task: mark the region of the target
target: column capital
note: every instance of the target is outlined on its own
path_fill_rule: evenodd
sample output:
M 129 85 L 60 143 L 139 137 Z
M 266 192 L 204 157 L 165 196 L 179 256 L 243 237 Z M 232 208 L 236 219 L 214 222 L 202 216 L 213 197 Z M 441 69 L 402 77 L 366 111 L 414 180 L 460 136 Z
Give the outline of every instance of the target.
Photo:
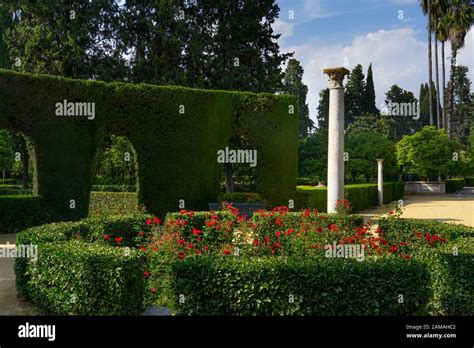
M 382 164 L 384 160 L 385 159 L 377 159 L 377 162 L 380 164 Z
M 327 68 L 323 70 L 323 73 L 328 75 L 329 77 L 329 88 L 332 89 L 336 89 L 343 88 L 343 80 L 345 75 L 349 74 L 349 70 L 343 67 L 337 67 L 335 68 Z

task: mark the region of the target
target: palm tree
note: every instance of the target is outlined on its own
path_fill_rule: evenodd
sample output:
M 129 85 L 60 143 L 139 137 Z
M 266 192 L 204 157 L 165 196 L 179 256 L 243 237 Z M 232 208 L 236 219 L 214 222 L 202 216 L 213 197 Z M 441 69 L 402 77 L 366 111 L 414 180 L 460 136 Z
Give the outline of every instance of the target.
M 437 40 L 441 42 L 441 50 L 442 72 L 442 88 L 443 94 L 441 119 L 441 124 L 443 128 L 446 128 L 446 85 L 445 78 L 446 80 L 445 59 L 445 43 L 448 39 L 448 28 L 447 13 L 448 9 L 446 7 L 445 13 L 441 17 L 437 24 Z M 439 88 L 437 93 L 440 93 Z
M 438 52 L 438 41 L 439 23 L 441 16 L 445 13 L 447 8 L 447 4 L 445 0 L 432 0 L 430 6 L 431 14 L 433 25 L 433 32 L 435 35 L 435 68 L 436 90 L 436 122 L 438 128 L 442 128 L 440 119 L 441 115 L 440 106 L 440 96 L 439 75 Z
M 452 53 L 451 58 L 450 81 L 448 88 L 448 101 L 447 124 L 447 133 L 450 138 L 452 135 L 452 120 L 454 104 L 453 82 L 456 70 L 457 53 L 464 45 L 465 36 L 473 23 L 473 16 L 472 5 L 470 5 L 470 0 L 451 0 L 450 8 L 447 14 L 448 28 L 448 34 L 451 45 L 451 49 Z
M 428 82 L 429 89 L 429 111 L 430 125 L 433 125 L 434 121 L 433 119 L 432 96 L 432 55 L 431 32 L 432 34 L 431 25 L 431 0 L 420 0 L 421 5 L 423 13 L 427 14 L 428 20 L 428 59 L 429 83 Z

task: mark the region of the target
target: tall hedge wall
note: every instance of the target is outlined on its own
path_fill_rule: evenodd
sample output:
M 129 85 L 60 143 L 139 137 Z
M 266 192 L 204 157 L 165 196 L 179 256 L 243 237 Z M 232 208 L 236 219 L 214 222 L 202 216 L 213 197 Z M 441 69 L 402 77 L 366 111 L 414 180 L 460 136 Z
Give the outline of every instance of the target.
M 107 134 L 128 136 L 136 151 L 138 166 L 138 201 L 150 212 L 163 216 L 165 212 L 178 210 L 179 200 L 184 199 L 186 208 L 196 210 L 206 208 L 208 202 L 218 200 L 219 182 L 223 168 L 217 161 L 217 150 L 227 147 L 232 134 L 247 136 L 252 148 L 258 151 L 256 188 L 272 205 L 287 202 L 296 184 L 297 168 L 297 112 L 289 114 L 289 105 L 297 106 L 294 96 L 203 90 L 187 88 L 76 80 L 40 75 L 21 74 L 0 69 L 0 127 L 22 132 L 31 139 L 34 149 L 35 165 L 34 192 L 43 198 L 45 204 L 58 220 L 75 220 L 87 215 L 89 197 L 94 171 L 94 159 L 101 142 Z M 89 120 L 85 117 L 57 117 L 55 104 L 64 100 L 71 102 L 84 102 L 95 103 L 95 120 Z M 75 208 L 71 208 L 71 200 L 75 200 Z

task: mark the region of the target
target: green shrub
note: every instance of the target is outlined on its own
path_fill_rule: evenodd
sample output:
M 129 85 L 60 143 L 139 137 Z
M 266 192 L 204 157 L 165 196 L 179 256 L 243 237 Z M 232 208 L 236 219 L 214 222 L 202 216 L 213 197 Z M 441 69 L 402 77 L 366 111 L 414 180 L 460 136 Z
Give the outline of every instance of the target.
M 92 185 L 92 191 L 99 192 L 135 192 L 136 190 L 136 186 L 134 185 L 128 185 L 124 184 L 122 185 Z
M 138 213 L 139 210 L 136 192 L 91 192 L 90 199 L 89 216 L 94 217 L 99 217 Z
M 0 234 L 5 233 L 14 233 L 26 228 L 46 223 L 52 221 L 51 213 L 47 209 L 42 198 L 34 196 L 0 196 Z
M 264 200 L 261 195 L 257 193 L 245 192 L 229 192 L 227 193 L 222 193 L 219 198 L 220 203 L 221 202 L 264 202 Z
M 13 179 L 9 178 L 11 179 L 0 180 L 0 183 L 4 185 L 21 185 L 22 187 L 22 180 L 18 179 Z
M 349 200 L 352 208 L 352 212 L 355 212 L 370 208 L 378 205 L 378 195 L 377 184 L 353 184 L 351 185 L 345 185 L 344 190 L 345 194 L 345 198 Z M 297 187 L 298 189 L 295 194 L 295 208 L 298 209 L 306 208 L 311 209 L 315 209 L 320 212 L 327 212 L 327 188 L 318 188 L 314 186 L 307 186 L 303 185 Z M 404 194 L 404 183 L 400 182 L 388 182 L 384 184 L 384 203 L 388 203 L 402 198 Z
M 433 296 L 430 306 L 430 311 L 432 315 L 467 315 L 472 316 L 474 313 L 474 237 L 468 237 L 457 239 L 444 245 L 435 252 L 429 249 L 420 249 L 415 256 L 417 259 L 423 261 L 428 267 L 432 278 L 431 287 L 433 292 Z
M 0 188 L 0 196 L 22 195 L 32 195 L 32 190 L 30 189 L 16 189 Z
M 436 221 L 402 218 L 390 217 L 385 218 L 380 218 L 378 221 L 379 228 L 384 231 L 385 238 L 389 240 L 392 244 L 397 244 L 402 241 L 412 243 L 417 242 L 420 238 L 416 235 L 419 233 L 423 239 L 425 235 L 438 235 L 445 238 L 450 241 L 454 240 L 458 238 L 470 237 L 474 237 L 474 228 L 472 227 L 458 224 L 449 224 Z
M 143 310 L 144 286 L 144 271 L 146 267 L 146 260 L 144 254 L 134 250 L 129 250 L 102 245 L 77 241 L 64 242 L 66 243 L 44 244 L 39 247 L 37 262 L 30 262 L 27 272 L 30 277 L 28 284 L 33 302 L 42 314 L 51 315 L 136 315 Z
M 446 193 L 450 193 L 455 192 L 462 189 L 463 188 L 465 183 L 463 178 L 458 178 L 454 179 L 447 179 L 446 182 Z
M 18 245 L 26 245 L 30 244 L 39 246 L 47 244 L 56 244 L 71 240 L 79 240 L 87 242 L 103 242 L 105 234 L 109 234 L 112 243 L 116 237 L 123 238 L 122 245 L 133 245 L 133 238 L 140 229 L 147 231 L 146 220 L 151 216 L 147 215 L 132 215 L 130 216 L 109 217 L 98 219 L 86 219 L 76 222 L 60 222 L 43 225 L 27 229 L 17 234 L 16 241 Z M 30 260 L 25 258 L 15 258 L 16 287 L 18 295 L 25 298 L 31 298 L 31 294 L 28 285 L 29 278 L 26 272 Z
M 414 315 L 426 313 L 426 306 L 430 298 L 429 282 L 430 278 L 425 266 L 415 261 L 390 259 L 368 260 L 362 262 L 338 259 L 306 260 L 287 259 L 278 257 L 248 259 L 233 257 L 194 257 L 174 264 L 172 271 L 172 282 L 175 298 L 175 304 L 178 314 L 187 315 L 370 315 Z M 403 293 L 404 302 L 400 304 L 397 297 Z M 184 303 L 179 302 L 180 295 L 185 297 Z
M 465 180 L 465 186 L 470 187 L 474 187 L 474 177 L 466 177 Z

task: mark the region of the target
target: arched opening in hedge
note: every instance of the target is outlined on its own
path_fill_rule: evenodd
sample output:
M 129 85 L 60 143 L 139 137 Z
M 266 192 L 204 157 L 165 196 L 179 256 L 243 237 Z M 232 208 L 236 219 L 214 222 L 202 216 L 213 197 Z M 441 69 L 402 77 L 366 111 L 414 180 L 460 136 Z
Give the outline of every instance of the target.
M 0 195 L 19 195 L 32 194 L 33 191 L 37 193 L 37 187 L 35 177 L 36 159 L 34 153 L 34 147 L 31 139 L 21 132 L 17 132 L 9 129 L 0 129 L 0 186 L 1 184 Z
M 137 199 L 138 175 L 138 167 L 136 151 L 132 143 L 127 136 L 107 135 L 102 140 L 98 147 L 95 158 L 93 182 L 91 190 L 89 208 L 89 216 L 105 216 L 136 213 L 139 209 Z
M 77 220 L 87 216 L 94 173 L 94 159 L 101 141 L 106 134 L 126 135 L 135 147 L 138 165 L 138 203 L 146 208 L 147 212 L 163 216 L 168 212 L 180 210 L 183 201 L 186 209 L 197 210 L 207 209 L 208 203 L 217 200 L 223 168 L 216 160 L 216 152 L 225 147 L 233 133 L 235 123 L 243 130 L 239 133 L 249 140 L 252 149 L 259 151 L 255 182 L 257 193 L 261 194 L 273 205 L 287 204 L 296 187 L 297 163 L 297 114 L 293 111 L 297 103 L 294 96 L 203 90 L 191 88 L 76 80 L 40 75 L 22 74 L 0 69 L 0 127 L 21 131 L 28 135 L 34 144 L 37 163 L 37 193 L 54 220 Z M 84 104 L 94 106 L 95 114 L 87 115 L 58 111 L 58 104 L 77 108 Z

